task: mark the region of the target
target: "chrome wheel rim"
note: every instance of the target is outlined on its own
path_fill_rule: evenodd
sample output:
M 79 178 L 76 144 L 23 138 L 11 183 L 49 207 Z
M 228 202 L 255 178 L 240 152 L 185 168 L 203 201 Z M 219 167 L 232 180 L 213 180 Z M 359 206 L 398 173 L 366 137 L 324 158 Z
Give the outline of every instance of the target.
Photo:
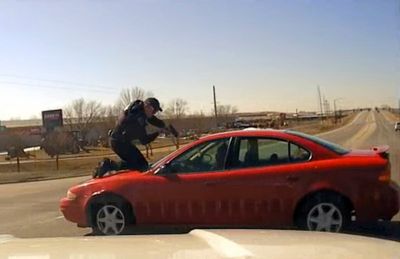
M 105 205 L 97 212 L 96 219 L 98 229 L 104 234 L 107 235 L 116 235 L 120 234 L 123 230 L 125 226 L 125 218 L 123 212 L 117 206 L 111 205 Z
M 308 229 L 314 231 L 337 232 L 341 230 L 343 223 L 343 218 L 342 214 L 338 208 L 334 204 L 330 203 L 319 203 L 312 208 L 309 212 L 307 216 L 307 225 Z

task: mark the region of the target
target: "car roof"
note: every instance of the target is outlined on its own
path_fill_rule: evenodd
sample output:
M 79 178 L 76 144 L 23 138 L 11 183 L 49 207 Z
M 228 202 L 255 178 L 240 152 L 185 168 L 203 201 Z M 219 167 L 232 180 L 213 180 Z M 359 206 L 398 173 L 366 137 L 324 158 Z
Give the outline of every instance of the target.
M 207 140 L 211 139 L 229 137 L 233 137 L 264 136 L 269 136 L 282 137 L 287 136 L 286 132 L 288 131 L 286 130 L 267 129 L 259 128 L 245 128 L 247 129 L 240 130 L 230 131 L 212 134 L 202 137 L 201 139 Z

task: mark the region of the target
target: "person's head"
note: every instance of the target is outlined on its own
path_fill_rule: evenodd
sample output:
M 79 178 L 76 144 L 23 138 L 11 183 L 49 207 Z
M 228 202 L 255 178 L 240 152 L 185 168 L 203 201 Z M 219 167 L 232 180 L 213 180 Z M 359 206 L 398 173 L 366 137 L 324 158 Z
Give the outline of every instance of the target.
M 159 101 L 155 98 L 151 97 L 152 98 L 147 98 L 144 102 L 144 111 L 147 117 L 149 118 L 155 115 L 158 111 L 162 111 Z

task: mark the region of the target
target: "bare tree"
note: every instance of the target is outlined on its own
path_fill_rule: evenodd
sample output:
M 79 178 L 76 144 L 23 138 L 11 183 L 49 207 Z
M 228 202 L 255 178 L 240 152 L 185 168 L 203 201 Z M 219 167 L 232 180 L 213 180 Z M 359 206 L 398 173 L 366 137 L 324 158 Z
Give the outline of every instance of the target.
M 180 98 L 176 98 L 169 102 L 169 103 L 165 111 L 167 117 L 171 119 L 179 119 L 185 117 L 187 112 L 188 112 L 188 104 L 186 100 Z
M 236 106 L 228 105 L 217 105 L 217 112 L 218 116 L 224 117 L 232 115 L 236 113 L 237 113 L 238 110 Z
M 103 115 L 102 120 L 108 127 L 112 127 L 115 126 L 115 123 L 119 115 L 118 107 L 110 105 L 104 107 L 104 117 Z
M 136 86 L 136 87 L 122 89 L 118 100 L 116 104 L 116 109 L 120 112 L 133 101 L 138 100 L 143 100 L 154 95 L 151 91 L 145 91 L 145 90 L 141 88 Z
M 117 107 L 112 105 L 109 105 L 104 107 L 104 114 L 100 119 L 101 124 L 98 125 L 99 135 L 98 144 L 99 144 L 104 147 L 109 147 L 108 138 L 109 131 L 113 129 L 116 125 L 118 118 L 120 112 Z
M 221 105 L 217 105 L 217 109 L 218 123 L 227 123 L 238 111 L 237 107 L 227 104 L 229 105 L 225 105 L 219 104 Z M 214 115 L 214 110 L 213 111 L 212 109 L 211 114 Z
M 74 137 L 72 133 L 60 130 L 56 130 L 47 134 L 45 138 L 42 140 L 41 147 L 51 158 L 55 157 L 56 161 L 56 165 L 57 171 L 59 168 L 59 156 L 63 154 L 71 153 L 72 154 L 76 154 L 80 152 L 80 146 L 78 140 Z
M 87 101 L 82 98 L 75 100 L 69 105 L 64 109 L 64 115 L 65 123 L 69 126 L 70 130 L 78 130 L 81 134 L 84 139 L 90 128 L 92 123 L 100 121 L 100 117 L 104 116 L 105 109 L 102 106 L 100 102 L 96 101 Z
M 17 158 L 17 171 L 20 172 L 20 158 L 25 157 L 29 158 L 28 154 L 24 152 L 24 147 L 22 139 L 20 134 L 16 133 L 8 135 L 7 144 L 6 142 L 7 155 L 6 160 L 11 160 L 9 159 Z

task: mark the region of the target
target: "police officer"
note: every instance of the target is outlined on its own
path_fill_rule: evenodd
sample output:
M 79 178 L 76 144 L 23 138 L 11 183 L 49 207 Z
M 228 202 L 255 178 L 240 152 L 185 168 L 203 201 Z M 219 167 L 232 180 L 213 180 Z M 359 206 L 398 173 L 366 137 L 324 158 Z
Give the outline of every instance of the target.
M 162 111 L 159 101 L 155 98 L 149 98 L 144 101 L 136 100 L 127 106 L 119 118 L 116 127 L 110 134 L 110 144 L 112 149 L 121 159 L 125 163 L 124 167 L 128 169 L 134 169 L 143 171 L 148 168 L 148 162 L 136 146 L 131 142 L 134 140 L 139 140 L 141 144 L 146 145 L 155 140 L 159 134 L 159 132 L 155 132 L 147 135 L 146 126 L 148 123 L 159 128 L 161 132 L 168 133 L 169 131 L 164 122 L 156 117 L 155 115 L 158 111 Z

